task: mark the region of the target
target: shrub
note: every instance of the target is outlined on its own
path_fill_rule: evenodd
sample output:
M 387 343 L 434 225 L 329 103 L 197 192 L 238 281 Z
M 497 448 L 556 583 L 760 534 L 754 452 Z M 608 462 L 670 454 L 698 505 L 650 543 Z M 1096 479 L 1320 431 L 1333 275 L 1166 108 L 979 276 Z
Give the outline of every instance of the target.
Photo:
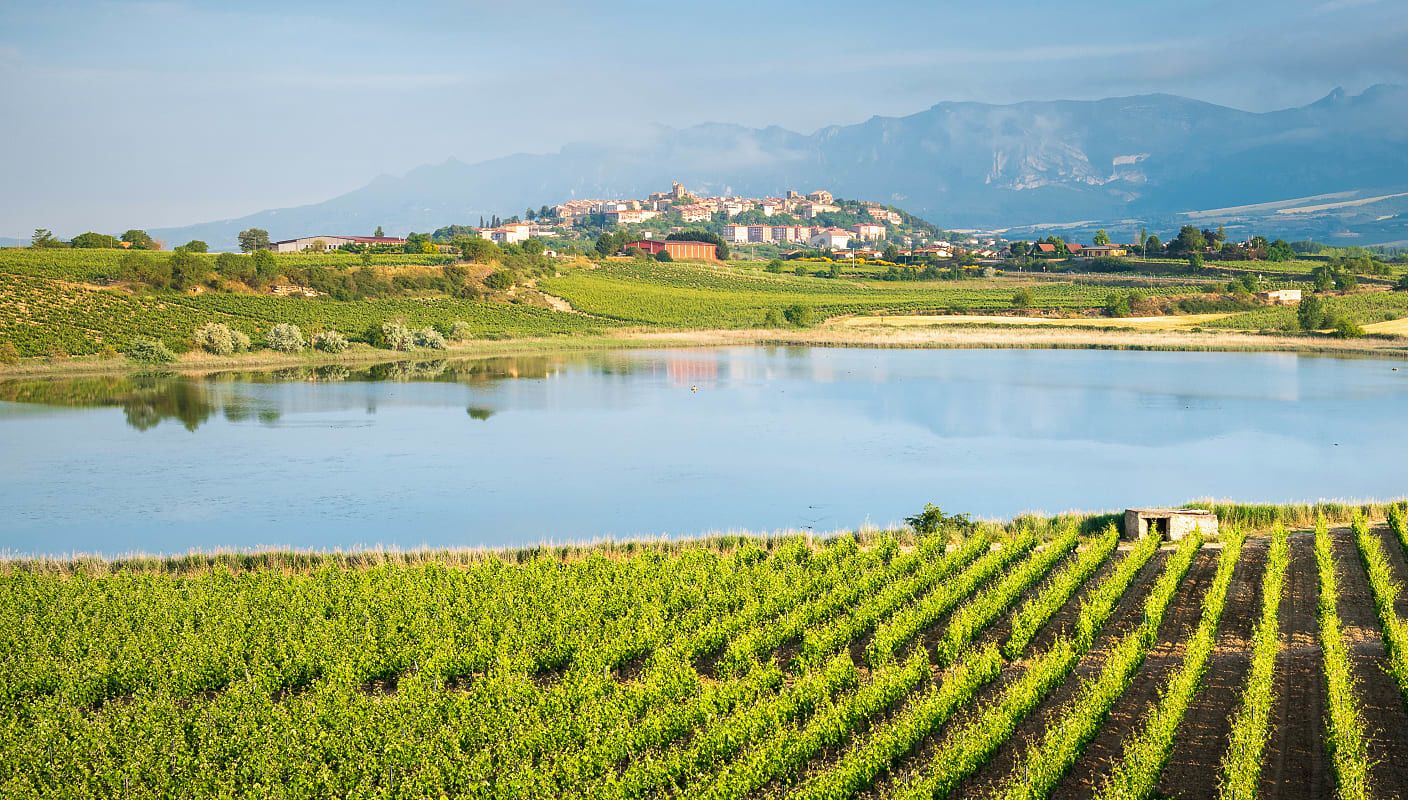
M 766 312 L 762 324 L 764 328 L 779 328 L 786 324 L 782 314 L 777 308 L 769 308 Z
M 242 352 L 250 350 L 252 346 L 252 341 L 249 335 L 237 329 L 231 329 L 231 334 L 235 352 Z
M 1335 335 L 1341 338 L 1359 338 L 1366 335 L 1364 328 L 1351 318 L 1341 316 L 1334 321 L 1334 325 Z
M 170 363 L 176 359 L 175 355 L 161 340 L 139 339 L 134 341 L 124 350 L 124 355 L 133 362 L 145 364 L 163 364 Z
M 311 340 L 312 347 L 323 352 L 338 353 L 345 351 L 349 345 L 348 339 L 335 330 L 328 330 L 314 335 Z
M 457 320 L 450 325 L 447 338 L 454 341 L 466 341 L 473 338 L 473 330 L 471 325 L 465 321 Z
M 766 265 L 765 270 L 770 273 L 779 274 L 783 271 L 783 262 L 778 259 L 771 259 Z
M 1399 291 L 1408 291 L 1408 273 L 1405 273 L 1397 282 L 1394 288 Z
M 516 276 L 511 271 L 505 270 L 498 270 L 488 275 L 484 280 L 485 286 L 496 291 L 505 291 L 511 288 L 516 281 Z
M 266 346 L 273 350 L 283 352 L 301 352 L 306 346 L 306 341 L 299 327 L 290 323 L 279 323 L 272 327 L 266 337 Z
M 20 359 L 20 355 L 16 346 L 13 343 L 7 342 L 0 345 L 0 364 L 5 364 L 10 365 L 18 363 Z
M 805 265 L 798 265 L 793 272 L 800 277 L 804 277 L 808 275 L 808 271 Z
M 198 327 L 193 334 L 193 339 L 196 346 L 209 353 L 217 355 L 231 355 L 238 349 L 233 330 L 225 323 L 211 322 Z
M 416 346 L 425 348 L 442 350 L 446 348 L 446 340 L 440 333 L 432 328 L 424 328 L 414 332 L 414 342 Z
M 655 255 L 655 259 L 660 262 L 672 262 L 673 260 L 672 256 L 666 250 L 661 250 Z
M 812 309 L 808 306 L 800 304 L 794 304 L 783 310 L 783 316 L 787 322 L 797 327 L 806 327 L 814 324 L 814 314 Z
M 379 339 L 381 345 L 388 349 L 399 351 L 409 351 L 415 347 L 415 337 L 409 329 L 398 323 L 384 323 L 381 327 Z
M 1012 307 L 1016 309 L 1026 309 L 1035 306 L 1035 299 L 1032 290 L 1024 287 L 1016 291 L 1013 296 L 1011 303 Z

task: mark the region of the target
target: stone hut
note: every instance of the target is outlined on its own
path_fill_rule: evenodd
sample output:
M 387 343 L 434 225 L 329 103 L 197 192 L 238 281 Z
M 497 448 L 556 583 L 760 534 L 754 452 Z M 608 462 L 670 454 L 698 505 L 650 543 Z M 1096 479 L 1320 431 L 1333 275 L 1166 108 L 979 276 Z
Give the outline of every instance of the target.
M 1199 528 L 1204 536 L 1216 535 L 1218 531 L 1218 518 L 1212 511 L 1204 509 L 1146 509 L 1127 509 L 1124 515 L 1123 538 L 1131 540 L 1140 539 L 1152 533 L 1170 541 L 1179 540 Z

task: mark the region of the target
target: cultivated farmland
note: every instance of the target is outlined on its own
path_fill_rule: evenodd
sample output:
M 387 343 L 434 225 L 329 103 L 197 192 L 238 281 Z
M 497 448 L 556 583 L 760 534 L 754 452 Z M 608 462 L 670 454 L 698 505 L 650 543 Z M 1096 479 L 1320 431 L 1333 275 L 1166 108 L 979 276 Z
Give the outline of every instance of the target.
M 1263 509 L 1233 510 L 1220 540 L 1121 542 L 1105 518 L 1068 518 L 835 537 L 730 538 L 491 553 L 240 554 L 116 562 L 10 562 L 0 564 L 0 789 L 4 797 L 799 797 L 1362 797 L 1399 795 L 1408 789 L 1408 771 L 1395 756 L 1408 746 L 1408 667 L 1404 661 L 1408 530 L 1402 510 L 1345 510 L 1305 530 L 1305 514 Z

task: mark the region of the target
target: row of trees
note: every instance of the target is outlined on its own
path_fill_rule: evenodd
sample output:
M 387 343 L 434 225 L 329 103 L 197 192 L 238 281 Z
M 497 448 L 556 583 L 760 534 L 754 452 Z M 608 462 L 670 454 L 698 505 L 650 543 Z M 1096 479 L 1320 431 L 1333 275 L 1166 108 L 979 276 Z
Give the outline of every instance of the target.
M 69 241 L 64 241 L 53 234 L 51 230 L 40 228 L 34 231 L 31 238 L 31 247 L 39 249 L 64 248 L 91 249 L 125 249 L 145 251 L 159 251 L 163 249 L 163 243 L 155 239 L 146 231 L 138 229 L 131 229 L 118 236 L 90 231 L 77 235 Z M 192 240 L 176 249 L 203 253 L 208 251 L 208 244 L 200 240 Z

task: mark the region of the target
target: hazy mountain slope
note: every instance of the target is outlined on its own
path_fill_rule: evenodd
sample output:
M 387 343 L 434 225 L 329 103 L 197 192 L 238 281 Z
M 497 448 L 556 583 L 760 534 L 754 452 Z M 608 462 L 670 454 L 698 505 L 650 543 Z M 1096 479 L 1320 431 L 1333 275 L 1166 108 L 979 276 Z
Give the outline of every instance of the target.
M 201 238 L 224 245 L 233 242 L 235 231 L 252 226 L 267 228 L 276 239 L 306 234 L 367 232 L 379 224 L 394 233 L 476 222 L 481 215 L 508 214 L 574 197 L 642 196 L 679 179 L 696 192 L 762 194 L 825 186 L 841 196 L 891 201 L 949 228 L 996 227 L 1080 220 L 1162 219 L 1181 211 L 1257 203 L 1348 190 L 1388 192 L 1408 185 L 1408 88 L 1378 85 L 1355 97 L 1338 91 L 1306 107 L 1256 114 L 1165 94 L 1087 101 L 1028 102 L 1002 106 L 977 103 L 942 103 L 913 115 L 826 128 L 806 136 L 774 127 L 760 130 L 716 123 L 682 130 L 661 129 L 643 140 L 613 144 L 572 144 L 550 155 L 518 155 L 470 165 L 455 160 L 419 168 L 401 177 L 380 177 L 361 189 L 315 205 L 262 212 L 243 218 L 158 232 L 167 241 Z

